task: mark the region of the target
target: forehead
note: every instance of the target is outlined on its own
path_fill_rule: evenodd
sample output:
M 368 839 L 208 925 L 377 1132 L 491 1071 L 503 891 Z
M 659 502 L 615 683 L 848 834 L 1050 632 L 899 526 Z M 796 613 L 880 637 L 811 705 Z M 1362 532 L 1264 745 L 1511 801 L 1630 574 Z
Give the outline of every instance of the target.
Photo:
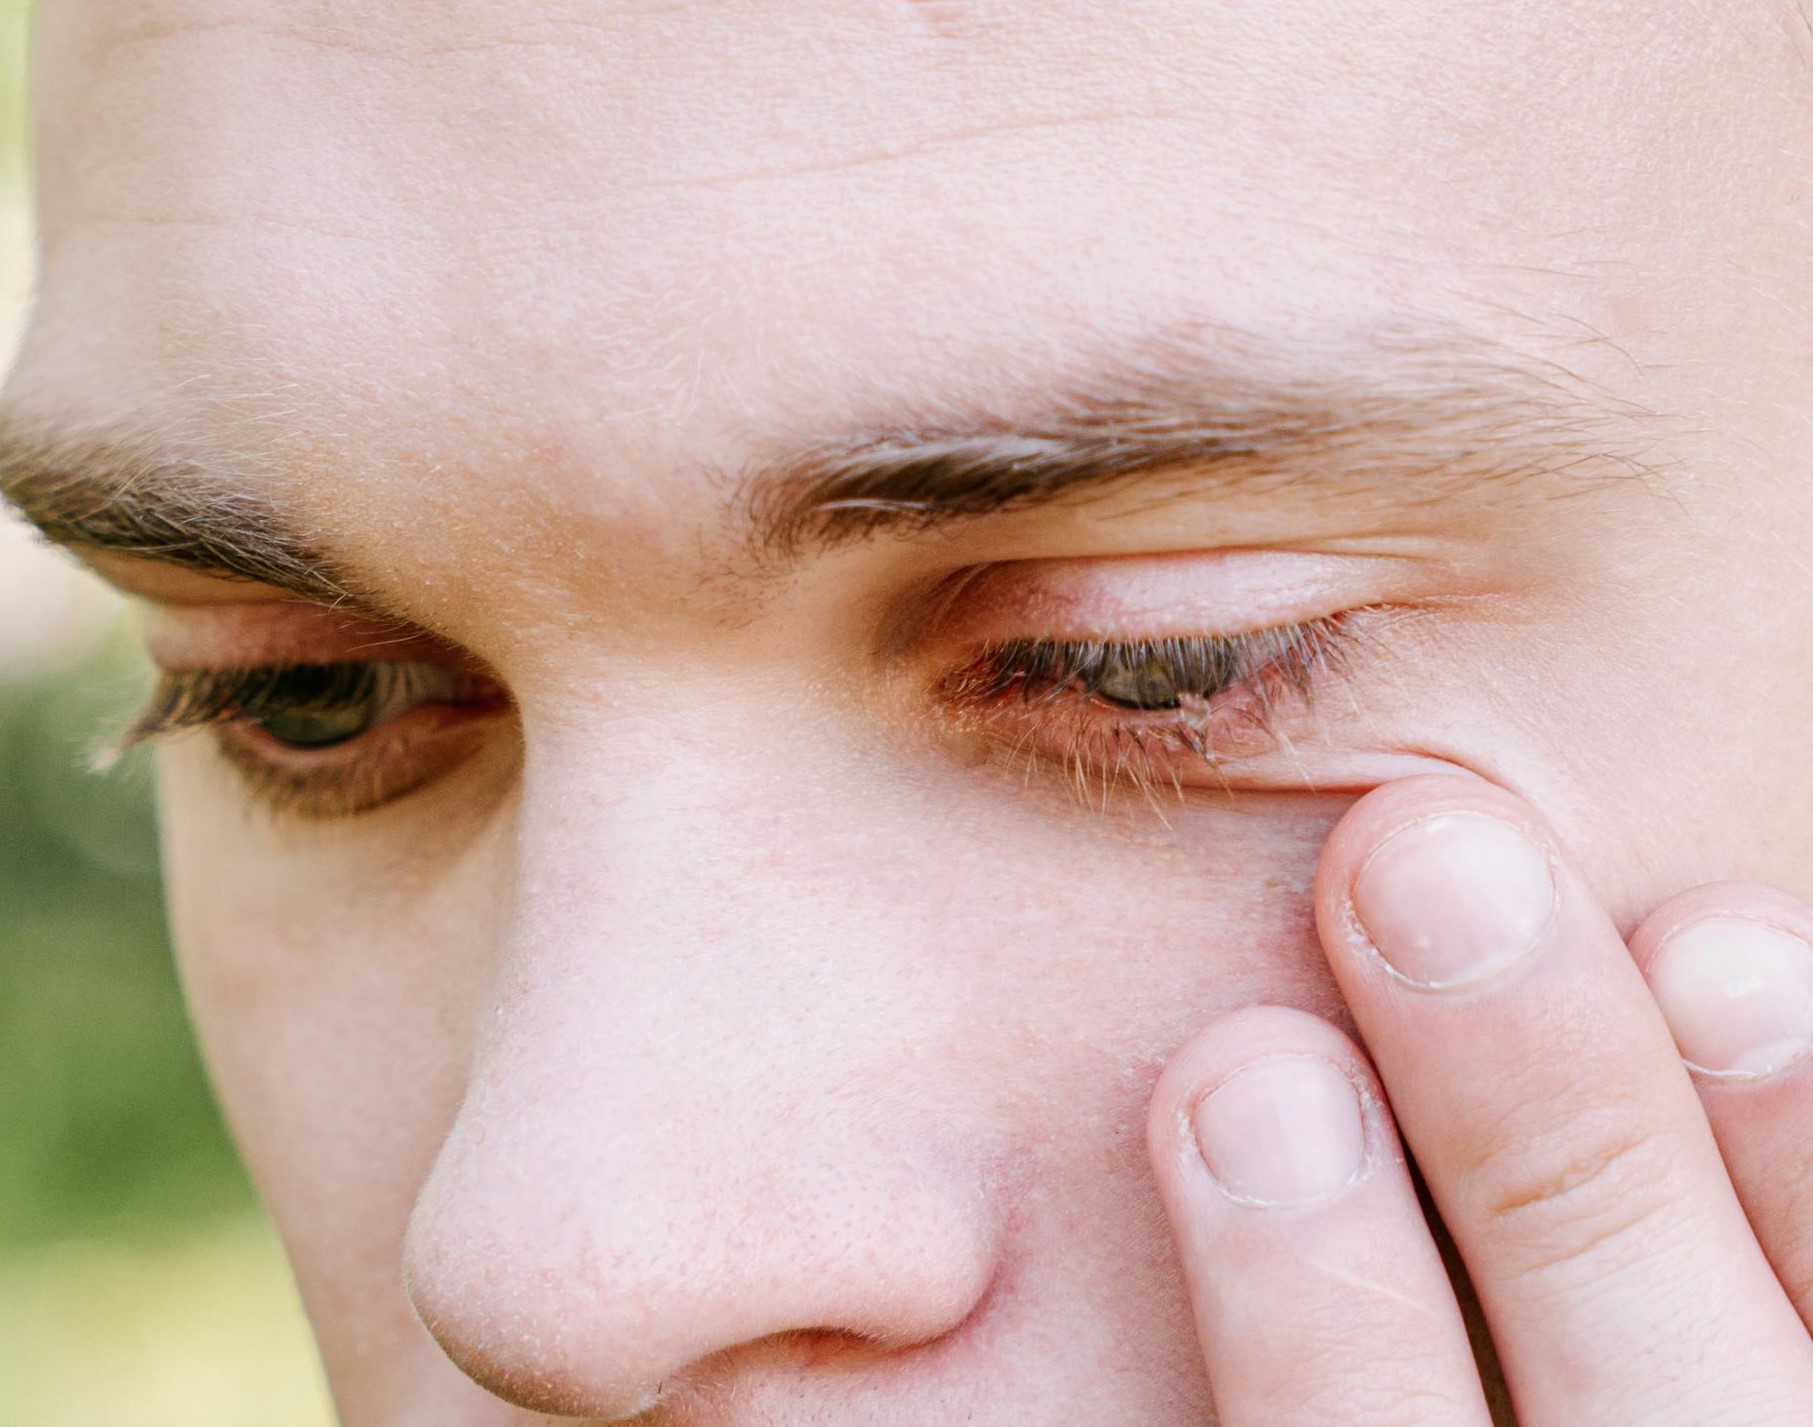
M 609 4 L 564 0 L 342 6 L 294 0 L 70 0 L 45 15 L 41 96 L 47 241 L 139 267 L 153 298 L 182 301 L 198 278 L 249 331 L 315 288 L 357 335 L 405 314 L 475 339 L 576 342 L 633 367 L 667 367 L 695 345 L 727 355 L 750 342 L 826 341 L 887 326 L 931 337 L 1029 309 L 1097 318 L 1106 304 L 1185 282 L 1228 311 L 1289 301 L 1267 278 L 1332 266 L 1323 286 L 1413 282 L 1413 271 L 1553 257 L 1616 253 L 1699 156 L 1752 137 L 1705 120 L 1725 84 L 1733 109 L 1770 63 L 1753 6 L 1550 0 L 1504 6 L 1401 0 L 1333 7 L 1306 0 L 1139 0 L 1110 7 L 1025 0 Z
M 539 490 L 569 467 L 631 509 L 651 472 L 714 466 L 753 424 L 827 419 L 904 389 L 936 402 L 954 386 L 1037 365 L 1097 335 L 1190 319 L 1304 344 L 1406 310 L 1467 319 L 1510 312 L 1623 337 L 1662 325 L 1640 283 L 1628 293 L 1606 271 L 1690 268 L 1744 236 L 1786 180 L 1759 171 L 1753 109 L 1789 108 L 1800 58 L 1783 14 L 1766 5 L 1537 0 L 1511 6 L 1402 0 L 1334 7 L 1307 0 L 1134 0 L 1112 6 L 1044 0 L 595 4 L 595 0 L 337 4 L 279 0 L 72 0 L 46 10 L 40 33 L 45 291 L 15 394 L 54 405 L 105 397 L 126 415 L 236 423 L 343 471 L 355 451 L 376 489 L 385 470 L 482 471 L 491 491 L 530 465 Z M 1694 324 L 1691 294 L 1667 318 L 1677 332 Z

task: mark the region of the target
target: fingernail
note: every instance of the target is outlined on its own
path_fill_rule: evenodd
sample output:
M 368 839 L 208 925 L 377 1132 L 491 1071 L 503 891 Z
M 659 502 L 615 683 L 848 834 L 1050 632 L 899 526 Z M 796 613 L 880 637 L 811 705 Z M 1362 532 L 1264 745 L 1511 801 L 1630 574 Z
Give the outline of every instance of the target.
M 1523 834 L 1502 821 L 1481 814 L 1455 813 L 1430 818 L 1393 834 L 1375 849 L 1352 885 L 1352 905 L 1363 930 L 1384 961 L 1405 980 L 1428 990 L 1479 982 L 1530 954 L 1540 943 L 1555 905 L 1555 887 L 1547 855 Z
M 1709 918 L 1680 929 L 1667 939 L 1649 967 L 1649 982 L 1684 1060 L 1695 1070 L 1715 1076 L 1755 1079 L 1780 1071 L 1813 1050 L 1813 948 L 1797 937 L 1756 922 L 1732 918 Z
M 1294 1057 L 1262 1061 L 1235 1073 L 1201 1101 L 1192 1118 L 1197 1144 L 1210 1173 L 1230 1197 L 1246 1205 L 1290 1208 L 1330 1197 L 1358 1178 L 1365 1163 L 1365 1135 L 1358 1097 L 1352 1082 L 1331 1064 L 1321 1059 Z

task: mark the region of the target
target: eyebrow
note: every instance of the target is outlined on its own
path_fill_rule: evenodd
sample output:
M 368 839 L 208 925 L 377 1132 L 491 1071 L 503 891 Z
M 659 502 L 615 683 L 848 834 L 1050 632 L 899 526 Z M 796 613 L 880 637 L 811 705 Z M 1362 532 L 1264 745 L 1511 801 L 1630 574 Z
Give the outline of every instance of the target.
M 1210 344 L 1188 330 L 1149 341 L 1129 356 L 1083 365 L 1073 377 L 1046 377 L 1020 399 L 992 409 L 963 409 L 932 421 L 908 417 L 869 423 L 853 435 L 805 444 L 781 442 L 774 458 L 755 464 L 742 479 L 743 503 L 761 545 L 792 552 L 809 543 L 835 543 L 891 530 L 917 532 L 979 516 L 1109 494 L 1135 478 L 1175 477 L 1176 494 L 1266 494 L 1290 486 L 1304 495 L 1337 489 L 1408 505 L 1541 483 L 1546 491 L 1571 494 L 1612 481 L 1655 478 L 1662 417 L 1556 366 L 1457 333 L 1374 331 L 1352 350 L 1307 364 L 1219 333 Z
M 854 422 L 832 435 L 775 434 L 741 470 L 732 503 L 754 549 L 794 559 L 807 550 L 891 532 L 913 534 L 986 516 L 1106 495 L 1138 479 L 1167 484 L 1162 496 L 1343 490 L 1408 506 L 1537 483 L 1552 493 L 1574 493 L 1610 479 L 1654 476 L 1655 413 L 1604 393 L 1566 370 L 1470 340 L 1435 340 L 1425 333 L 1373 332 L 1355 349 L 1311 363 L 1282 361 L 1279 352 L 1187 330 L 1026 383 L 1000 382 L 990 404 L 947 402 L 935 412 L 900 410 Z M 80 437 L 14 418 L 0 420 L 0 494 L 56 544 L 154 560 L 332 603 L 356 599 L 357 581 L 265 498 L 215 463 L 165 454 L 150 438 Z
M 75 436 L 17 418 L 0 420 L 0 494 L 50 541 L 80 551 L 106 552 L 157 561 L 215 576 L 271 586 L 313 601 L 336 604 L 352 600 L 352 581 L 265 498 L 197 460 L 164 453 L 147 438 Z

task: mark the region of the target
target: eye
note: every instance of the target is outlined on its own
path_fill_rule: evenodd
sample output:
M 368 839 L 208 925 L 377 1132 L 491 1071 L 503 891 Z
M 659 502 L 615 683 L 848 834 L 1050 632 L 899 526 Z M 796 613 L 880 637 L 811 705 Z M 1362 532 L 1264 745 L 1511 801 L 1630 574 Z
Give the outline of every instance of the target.
M 1126 640 L 1016 639 L 991 644 L 941 686 L 941 693 L 985 733 L 993 733 L 1017 755 L 1047 756 L 1060 764 L 1078 786 L 1155 777 L 1181 785 L 1193 770 L 1208 771 L 1221 783 L 1226 767 L 1279 745 L 1281 718 L 1306 707 L 1322 682 L 1345 670 L 1347 650 L 1368 610 L 1355 610 L 1308 622 L 1229 636 L 1189 636 Z
M 1353 618 L 1350 613 L 1308 623 L 1230 636 L 1192 636 L 1134 640 L 1007 640 L 988 646 L 956 683 L 967 696 L 996 697 L 1016 690 L 1025 702 L 1050 702 L 1072 694 L 1133 711 L 1167 711 L 1199 706 L 1235 690 L 1266 700 L 1288 689 L 1302 692 L 1337 659 Z
M 509 709 L 509 700 L 495 680 L 449 665 L 425 662 L 354 661 L 165 673 L 148 707 L 116 745 L 116 750 L 192 728 L 211 727 L 223 754 L 261 799 L 283 810 L 319 818 L 370 810 L 425 785 L 476 751 L 483 728 Z
M 341 663 L 337 664 L 288 666 L 248 681 L 234 694 L 235 711 L 250 725 L 286 747 L 304 750 L 322 750 L 346 744 L 423 704 L 457 704 L 470 699 L 469 678 L 453 670 L 423 663 Z
M 1127 658 L 1116 658 L 1101 679 L 1095 691 L 1098 697 L 1121 707 L 1144 710 L 1174 709 L 1180 706 L 1177 670 L 1161 658 L 1146 653 Z
M 1285 651 L 1256 649 L 1237 640 L 1175 639 L 1106 644 L 1088 654 L 1079 673 L 1088 675 L 1087 684 L 1094 696 L 1119 707 L 1145 711 L 1181 709 L 1188 700 L 1208 701 L 1244 677 L 1248 678 L 1264 669 L 1284 673 L 1277 660 Z
M 304 710 L 271 713 L 252 722 L 277 741 L 296 748 L 317 749 L 332 747 L 358 737 L 369 730 L 377 722 L 370 709 L 350 706 L 335 710 L 320 711 Z

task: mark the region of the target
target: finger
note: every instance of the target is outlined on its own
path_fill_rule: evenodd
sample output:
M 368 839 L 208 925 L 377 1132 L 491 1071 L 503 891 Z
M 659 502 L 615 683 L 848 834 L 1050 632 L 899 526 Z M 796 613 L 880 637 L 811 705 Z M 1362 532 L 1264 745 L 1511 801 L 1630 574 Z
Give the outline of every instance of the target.
M 1416 1199 L 1383 1098 L 1357 1051 L 1337 1030 L 1303 1012 L 1262 1007 L 1224 1019 L 1177 1053 L 1155 1092 L 1149 1122 L 1150 1153 L 1180 1252 L 1220 1423 L 1225 1427 L 1398 1427 L 1411 1421 L 1430 1427 L 1487 1427 L 1487 1412 L 1460 1312 Z
M 1480 1293 L 1523 1427 L 1642 1422 L 1721 1427 L 1790 1420 L 1813 1400 L 1813 1347 L 1750 1230 L 1667 1028 L 1622 940 L 1526 805 L 1481 780 L 1442 777 L 1407 780 L 1375 790 L 1348 812 L 1329 839 L 1318 871 L 1317 916 L 1324 947 L 1405 1134 Z
M 1804 1324 L 1813 1329 L 1813 914 L 1802 902 L 1772 888 L 1725 882 L 1695 889 L 1659 907 L 1631 939 L 1631 947 L 1694 1079 L 1732 1181 L 1754 1231 Z

